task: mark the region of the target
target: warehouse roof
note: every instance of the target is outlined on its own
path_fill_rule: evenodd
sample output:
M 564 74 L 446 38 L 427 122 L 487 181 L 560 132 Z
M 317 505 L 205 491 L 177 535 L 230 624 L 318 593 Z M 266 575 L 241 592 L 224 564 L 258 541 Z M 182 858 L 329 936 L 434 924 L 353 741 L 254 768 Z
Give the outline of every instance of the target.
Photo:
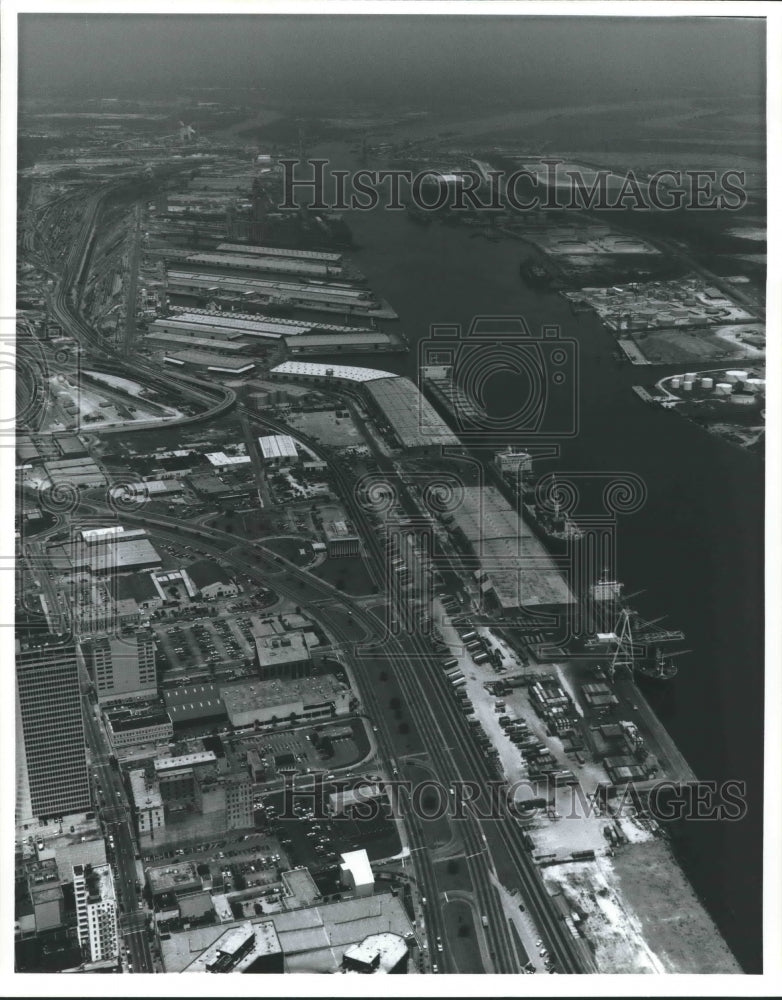
M 324 378 L 330 377 L 339 380 L 344 380 L 358 382 L 368 382 L 380 379 L 396 379 L 397 377 L 394 373 L 370 368 L 295 361 L 286 361 L 272 369 L 269 374 Z
M 196 684 L 164 690 L 163 695 L 169 715 L 173 723 L 179 723 L 203 719 L 225 714 L 225 708 L 219 687 L 215 684 Z
M 286 334 L 304 332 L 311 330 L 311 325 L 296 321 L 234 313 L 224 314 L 190 311 L 176 314 L 172 318 L 156 321 L 155 325 L 168 326 L 180 323 L 184 327 L 203 327 L 214 331 L 238 334 Z
M 200 349 L 234 353 L 245 351 L 250 346 L 242 339 L 223 339 L 219 340 L 179 333 L 163 331 L 152 332 L 147 335 L 147 340 L 151 342 L 153 348 L 157 347 L 162 348 L 167 346 L 180 347 L 184 349 Z M 241 333 L 236 336 L 242 338 Z
M 79 554 L 93 572 L 105 572 L 115 568 L 120 571 L 136 567 L 151 566 L 161 563 L 161 558 L 148 538 L 134 538 L 130 540 L 124 540 L 120 537 L 103 543 L 84 547 Z M 78 557 L 73 561 L 78 564 Z
M 553 559 L 529 527 L 511 507 L 500 492 L 494 486 L 464 486 L 461 491 L 461 502 L 452 512 L 453 527 L 460 529 L 481 563 L 481 568 L 488 578 L 499 602 L 505 609 L 526 606 L 572 604 L 574 598 Z
M 236 466 L 250 463 L 252 460 L 249 455 L 228 455 L 224 452 L 215 452 L 204 455 L 210 464 L 216 467 Z
M 282 458 L 298 458 L 298 452 L 294 438 L 288 435 L 272 435 L 258 438 L 259 443 L 264 459 L 271 460 Z
M 262 246 L 253 246 L 241 244 L 223 243 L 217 246 L 217 251 L 239 252 L 245 254 L 254 254 L 262 256 L 276 256 L 297 259 L 319 260 L 331 263 L 339 263 L 343 259 L 341 254 L 326 252 Z
M 182 270 L 170 270 L 167 275 L 168 282 L 173 285 L 183 284 L 198 287 L 219 287 L 254 290 L 266 294 L 277 292 L 289 298 L 331 300 L 355 303 L 364 303 L 368 305 L 371 300 L 366 290 L 334 285 L 301 283 L 247 276 L 238 276 Z
M 372 381 L 366 389 L 388 421 L 395 435 L 405 448 L 427 447 L 433 445 L 448 446 L 459 446 L 459 440 L 410 379 L 394 377 Z
M 389 334 L 378 331 L 369 331 L 345 332 L 337 334 L 333 333 L 311 333 L 297 334 L 294 338 L 290 336 L 291 331 L 285 331 L 285 339 L 287 347 L 289 339 L 292 346 L 303 347 L 322 347 L 327 348 L 337 345 L 385 345 L 390 343 L 394 340 Z
M 254 368 L 254 363 L 244 359 L 228 357 L 218 353 L 196 350 L 190 350 L 187 349 L 164 355 L 164 360 L 178 364 L 191 364 L 203 367 L 207 367 L 211 370 L 241 374 Z

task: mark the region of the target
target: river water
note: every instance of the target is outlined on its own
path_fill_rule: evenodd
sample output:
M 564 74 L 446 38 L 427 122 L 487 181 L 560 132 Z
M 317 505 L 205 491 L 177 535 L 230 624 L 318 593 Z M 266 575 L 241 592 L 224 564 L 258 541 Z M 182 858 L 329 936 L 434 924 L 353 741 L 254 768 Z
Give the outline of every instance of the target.
M 644 591 L 632 603 L 648 617 L 666 616 L 666 624 L 684 630 L 691 653 L 681 658 L 678 676 L 666 684 L 645 683 L 644 691 L 700 780 L 745 782 L 748 808 L 745 818 L 737 822 L 692 821 L 671 832 L 684 868 L 746 972 L 761 971 L 763 656 L 763 565 L 764 467 L 761 459 L 724 442 L 671 413 L 653 409 L 636 398 L 631 385 L 651 382 L 673 369 L 621 367 L 613 358 L 616 343 L 592 314 L 573 315 L 566 301 L 554 293 L 529 288 L 519 277 L 519 260 L 530 252 L 524 244 L 509 238 L 496 242 L 471 237 L 469 227 L 412 224 L 403 213 L 379 209 L 346 215 L 357 245 L 350 256 L 367 277 L 371 289 L 391 303 L 412 346 L 409 355 L 356 356 L 343 362 L 378 366 L 416 378 L 418 360 L 415 345 L 428 335 L 431 324 L 455 324 L 466 330 L 476 315 L 522 316 L 533 333 L 553 323 L 578 344 L 578 434 L 560 442 L 561 454 L 545 468 L 586 474 L 597 483 L 608 473 L 629 472 L 643 479 L 648 495 L 640 510 L 619 518 L 616 571 L 629 592 Z M 328 157 L 335 168 L 357 167 L 343 143 L 313 149 L 312 155 Z M 489 395 L 500 401 L 517 383 L 498 380 L 489 384 Z

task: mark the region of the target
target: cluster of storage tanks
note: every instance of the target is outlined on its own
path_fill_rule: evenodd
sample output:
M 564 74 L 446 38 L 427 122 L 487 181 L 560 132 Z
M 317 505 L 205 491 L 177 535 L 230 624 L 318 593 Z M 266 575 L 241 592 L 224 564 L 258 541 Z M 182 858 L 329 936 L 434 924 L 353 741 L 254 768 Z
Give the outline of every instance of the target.
M 698 388 L 705 392 L 712 392 L 718 396 L 730 396 L 739 384 L 745 393 L 756 393 L 765 391 L 766 379 L 750 377 L 748 371 L 738 370 L 729 370 L 724 372 L 722 378 L 715 383 L 714 378 L 709 376 L 700 376 L 695 373 L 689 373 L 671 378 L 670 386 L 673 391 L 680 390 L 690 393 L 694 388 Z

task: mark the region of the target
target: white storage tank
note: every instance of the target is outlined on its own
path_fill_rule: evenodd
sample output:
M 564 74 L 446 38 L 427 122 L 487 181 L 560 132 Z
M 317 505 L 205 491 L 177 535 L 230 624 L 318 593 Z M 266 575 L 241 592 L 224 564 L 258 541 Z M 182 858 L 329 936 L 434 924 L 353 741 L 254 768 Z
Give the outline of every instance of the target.
M 748 378 L 744 383 L 744 390 L 750 392 L 761 392 L 765 390 L 766 380 L 761 378 Z
M 748 377 L 748 372 L 741 370 L 730 370 L 725 372 L 725 382 L 732 384 L 745 381 Z
M 670 387 L 675 390 L 680 388 L 681 384 L 681 379 L 678 377 L 673 377 L 670 382 Z
M 687 381 L 694 381 L 696 377 L 697 373 L 692 372 L 694 373 L 685 373 L 684 376 L 684 380 Z
M 714 383 L 713 378 L 709 377 L 703 377 L 701 380 L 701 387 L 705 390 L 712 390 Z
M 730 383 L 717 383 L 715 387 L 715 394 L 724 396 L 731 395 L 733 387 Z
M 683 381 L 682 387 L 685 392 L 691 392 L 694 384 L 692 380 L 685 378 L 684 383 Z

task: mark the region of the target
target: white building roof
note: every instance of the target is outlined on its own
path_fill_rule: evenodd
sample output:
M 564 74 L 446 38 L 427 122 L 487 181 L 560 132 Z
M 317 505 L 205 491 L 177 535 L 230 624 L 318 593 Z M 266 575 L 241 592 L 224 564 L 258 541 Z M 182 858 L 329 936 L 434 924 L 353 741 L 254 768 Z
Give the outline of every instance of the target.
M 342 862 L 340 866 L 342 871 L 351 874 L 353 882 L 356 888 L 369 885 L 374 885 L 374 877 L 368 855 L 367 850 L 362 849 L 354 851 L 341 854 Z
M 370 368 L 295 361 L 286 361 L 272 369 L 270 374 L 296 375 L 325 378 L 329 376 L 338 379 L 360 382 L 366 382 L 378 379 L 397 378 L 394 373 Z
M 260 437 L 258 440 L 264 459 L 269 460 L 283 458 L 290 458 L 297 459 L 298 453 L 295 440 L 290 435 L 272 435 L 270 436 Z
M 202 751 L 174 757 L 156 758 L 154 762 L 155 771 L 158 773 L 183 767 L 188 767 L 216 762 L 216 754 L 212 751 Z
M 251 462 L 251 457 L 247 455 L 228 455 L 223 452 L 207 453 L 206 457 L 210 464 L 217 467 L 221 467 L 246 464 Z

